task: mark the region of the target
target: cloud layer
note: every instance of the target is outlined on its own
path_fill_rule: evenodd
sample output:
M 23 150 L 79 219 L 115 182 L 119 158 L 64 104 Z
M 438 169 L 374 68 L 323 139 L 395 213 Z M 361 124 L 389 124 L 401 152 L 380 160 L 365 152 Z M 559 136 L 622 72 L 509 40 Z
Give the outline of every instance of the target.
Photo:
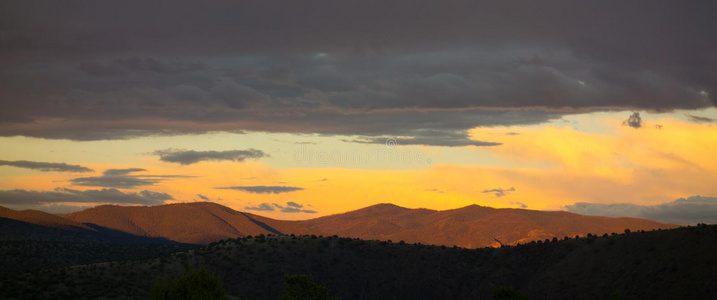
M 9 166 L 28 169 L 37 170 L 45 172 L 92 172 L 93 170 L 89 168 L 83 166 L 77 165 L 72 165 L 64 163 L 37 162 L 24 160 L 14 161 L 0 160 L 0 166 Z
M 141 136 L 189 133 L 258 131 L 358 135 L 369 141 L 378 136 L 407 136 L 405 143 L 456 146 L 477 144 L 461 134 L 472 127 L 542 123 L 571 113 L 607 110 L 652 110 L 693 109 L 713 106 L 717 85 L 714 50 L 717 46 L 717 20 L 709 13 L 717 9 L 713 1 L 638 1 L 578 2 L 550 1 L 509 3 L 499 2 L 450 1 L 450 5 L 433 1 L 348 1 L 334 2 L 266 1 L 227 3 L 221 6 L 176 0 L 167 5 L 148 6 L 142 2 L 105 3 L 67 2 L 10 2 L 0 4 L 2 40 L 0 48 L 0 136 L 25 136 L 79 140 L 125 139 Z
M 673 202 L 651 206 L 645 206 L 626 203 L 607 204 L 595 203 L 587 203 L 581 202 L 566 206 L 566 209 L 571 212 L 588 215 L 596 215 L 612 217 L 632 217 L 649 219 L 664 223 L 668 223 L 684 225 L 693 225 L 698 223 L 717 224 L 717 198 L 711 197 L 707 197 L 694 196 L 686 199 L 682 198 L 678 199 Z
M 230 186 L 228 187 L 218 187 L 215 189 L 236 190 L 243 191 L 251 193 L 264 194 L 277 194 L 298 191 L 305 190 L 299 187 L 285 186 Z
M 256 159 L 269 156 L 261 150 L 252 149 L 242 150 L 218 151 L 200 151 L 186 150 L 167 149 L 163 150 L 158 150 L 152 153 L 159 156 L 161 161 L 177 163 L 184 165 L 188 165 L 204 161 L 221 161 L 226 160 L 231 161 L 242 162 L 248 159 Z
M 145 190 L 135 193 L 127 192 L 127 193 L 114 189 L 89 190 L 83 191 L 64 188 L 57 188 L 52 191 L 38 191 L 17 189 L 0 191 L 0 204 L 4 205 L 25 206 L 60 203 L 101 203 L 124 204 L 158 205 L 163 203 L 167 200 L 173 200 L 172 196 L 168 194 Z
M 287 213 L 308 213 L 313 214 L 318 212 L 314 210 L 304 209 L 304 206 L 298 203 L 289 201 L 291 202 L 287 202 L 285 206 L 274 203 L 271 204 L 267 203 L 262 203 L 258 205 L 254 206 L 249 206 L 245 207 L 246 210 L 263 211 L 275 211 L 277 208 L 280 212 Z
M 192 176 L 178 175 L 131 175 L 131 173 L 142 172 L 148 171 L 146 169 L 138 168 L 128 168 L 124 169 L 111 169 L 105 170 L 101 176 L 83 177 L 74 178 L 69 181 L 74 185 L 79 186 L 104 187 L 109 188 L 119 188 L 123 189 L 134 188 L 142 186 L 150 186 L 171 178 L 189 178 Z
M 516 188 L 512 187 L 507 189 L 500 188 L 485 190 L 481 192 L 483 193 L 487 193 L 494 194 L 496 198 L 497 197 L 502 197 L 507 195 L 516 190 L 514 189 Z

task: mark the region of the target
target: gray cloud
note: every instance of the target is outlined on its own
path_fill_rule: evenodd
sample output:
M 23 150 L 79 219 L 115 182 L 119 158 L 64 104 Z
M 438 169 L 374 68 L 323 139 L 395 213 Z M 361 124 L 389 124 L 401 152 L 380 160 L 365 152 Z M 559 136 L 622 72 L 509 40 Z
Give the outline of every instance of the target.
M 159 179 L 144 178 L 132 176 L 101 176 L 99 177 L 83 177 L 71 179 L 70 181 L 73 185 L 80 186 L 100 187 L 119 188 L 127 189 L 128 188 L 133 188 L 141 186 L 149 186 L 163 181 Z
M 318 212 L 314 210 L 303 209 L 303 205 L 299 204 L 295 202 L 287 202 L 287 205 L 285 206 L 280 205 L 276 203 L 272 203 L 273 206 L 277 208 L 282 212 L 287 213 L 308 213 L 313 214 Z
M 114 189 L 89 190 L 85 191 L 63 188 L 57 188 L 52 191 L 37 191 L 17 189 L 0 191 L 0 204 L 6 204 L 16 206 L 14 207 L 25 205 L 29 206 L 42 204 L 63 203 L 103 203 L 156 205 L 165 203 L 164 201 L 174 199 L 171 195 L 164 193 L 154 192 L 146 190 L 136 193 L 127 193 Z
M 127 175 L 131 173 L 148 171 L 146 169 L 140 168 L 127 168 L 125 169 L 108 169 L 103 172 L 103 175 L 108 176 L 116 176 Z
M 507 195 L 516 190 L 514 189 L 516 188 L 512 187 L 507 189 L 499 188 L 487 190 L 482 191 L 482 193 L 491 193 L 495 195 L 495 197 L 502 197 Z
M 711 118 L 699 116 L 697 116 L 690 114 L 686 114 L 690 119 L 691 121 L 699 123 L 710 123 L 717 122 L 717 120 Z
M 627 120 L 623 121 L 622 125 L 624 126 L 628 126 L 634 128 L 641 128 L 643 125 L 643 123 L 639 113 L 638 112 L 634 112 Z
M 73 178 L 69 181 L 74 185 L 79 186 L 104 187 L 109 188 L 133 188 L 141 186 L 147 186 L 155 184 L 171 178 L 190 178 L 193 176 L 179 175 L 130 175 L 131 173 L 148 171 L 146 169 L 138 168 L 129 168 L 125 169 L 108 169 L 103 172 L 102 176 L 84 177 Z
M 526 204 L 521 202 L 517 202 L 517 201 L 515 202 L 509 202 L 510 206 L 511 205 L 519 206 L 521 209 L 525 209 L 529 206 Z
M 627 203 L 606 204 L 598 203 L 589 203 L 579 202 L 572 205 L 567 205 L 566 209 L 571 212 L 587 215 L 596 215 L 612 217 L 632 217 L 649 219 L 664 223 L 668 223 L 684 225 L 702 223 L 717 224 L 717 198 L 711 197 L 707 197 L 694 196 L 686 199 L 682 198 L 676 200 L 672 202 L 650 206 L 644 206 Z
M 246 210 L 265 211 L 274 211 L 275 209 L 273 206 L 268 203 L 262 203 L 262 204 L 255 206 L 249 206 L 245 207 Z
M 717 48 L 717 41 L 704 37 L 717 36 L 717 21 L 710 13 L 717 7 L 712 1 L 688 1 L 678 6 L 670 1 L 569 2 L 549 1 L 519 3 L 459 1 L 446 5 L 428 1 L 351 1 L 339 3 L 326 2 L 264 1 L 225 4 L 222 8 L 180 0 L 150 8 L 140 1 L 118 4 L 44 1 L 0 4 L 0 31 L 6 32 L 0 44 L 0 136 L 27 136 L 79 140 L 127 139 L 141 136 L 189 133 L 257 131 L 359 135 L 367 137 L 407 136 L 405 144 L 460 145 L 475 142 L 464 139 L 435 140 L 441 135 L 422 136 L 412 130 L 429 129 L 448 134 L 479 126 L 535 124 L 576 112 L 694 109 L 714 106 L 716 58 L 710 50 Z
M 391 145 L 393 146 L 399 145 L 419 145 L 442 146 L 451 147 L 474 146 L 498 146 L 502 143 L 479 141 L 471 140 L 466 131 L 458 132 L 454 132 L 435 130 L 426 131 L 424 130 L 411 132 L 415 136 L 402 138 L 384 137 L 363 137 L 349 141 L 363 143 L 386 144 L 389 139 L 396 143 Z
M 247 159 L 256 159 L 269 156 L 261 150 L 252 149 L 242 150 L 218 151 L 198 151 L 188 150 L 166 149 L 164 150 L 158 150 L 152 153 L 159 156 L 161 161 L 177 163 L 184 165 L 194 164 L 203 161 L 220 161 L 224 160 L 242 162 Z
M 289 207 L 298 208 L 303 208 L 303 205 L 299 204 L 300 203 L 293 202 L 289 201 L 291 202 L 287 202 L 287 206 Z
M 45 172 L 92 172 L 93 170 L 89 168 L 83 166 L 77 165 L 72 165 L 64 163 L 57 163 L 41 162 L 27 161 L 23 160 L 15 161 L 0 160 L 0 166 L 9 166 L 37 170 Z
M 232 186 L 228 187 L 218 187 L 214 189 L 236 190 L 243 191 L 251 193 L 268 194 L 276 194 L 289 192 L 300 191 L 305 189 L 299 187 L 285 186 Z
M 201 194 L 197 194 L 197 196 L 201 199 L 205 201 L 209 201 L 211 200 L 207 197 Z

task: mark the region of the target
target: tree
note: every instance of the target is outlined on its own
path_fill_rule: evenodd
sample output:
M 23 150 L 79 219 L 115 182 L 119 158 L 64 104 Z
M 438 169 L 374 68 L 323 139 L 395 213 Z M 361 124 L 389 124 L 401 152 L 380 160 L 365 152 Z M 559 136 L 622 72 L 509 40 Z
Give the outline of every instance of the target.
M 290 275 L 286 274 L 283 280 L 284 286 L 278 299 L 281 300 L 311 300 L 337 299 L 339 298 L 329 296 L 329 290 L 325 287 L 314 282 L 311 276 L 303 274 L 297 275 Z
M 151 295 L 151 299 L 184 299 L 188 300 L 201 299 L 226 299 L 226 293 L 221 280 L 214 272 L 209 272 L 202 266 L 196 269 L 190 265 L 184 270 L 182 274 L 169 281 L 162 280 L 158 280 L 153 287 Z
M 528 299 L 527 295 L 523 294 L 517 290 L 512 287 L 500 286 L 495 288 L 492 294 L 492 299 L 497 300 L 526 300 Z

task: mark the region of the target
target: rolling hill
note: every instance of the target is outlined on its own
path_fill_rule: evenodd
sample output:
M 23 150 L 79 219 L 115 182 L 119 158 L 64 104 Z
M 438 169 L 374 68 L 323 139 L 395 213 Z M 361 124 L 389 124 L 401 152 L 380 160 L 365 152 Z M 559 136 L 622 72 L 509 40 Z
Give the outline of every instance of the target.
M 340 299 L 488 299 L 498 286 L 510 286 L 533 299 L 715 299 L 717 292 L 714 249 L 717 245 L 717 225 L 672 229 L 564 239 L 547 242 L 533 242 L 510 247 L 470 249 L 334 237 L 261 235 L 251 238 L 232 239 L 152 258 L 101 262 L 0 277 L 0 299 L 147 299 L 156 279 L 180 274 L 186 265 L 203 266 L 220 276 L 231 299 L 277 299 L 281 291 L 283 274 L 308 274 Z
M 106 205 L 64 215 L 65 219 L 75 223 L 91 224 L 140 236 L 161 237 L 184 243 L 207 244 L 218 240 L 262 234 L 309 234 L 329 236 L 335 235 L 373 240 L 403 240 L 410 243 L 418 243 L 466 247 L 471 248 L 506 245 L 567 236 L 621 232 L 626 229 L 637 230 L 667 229 L 678 226 L 641 219 L 586 216 L 565 212 L 550 212 L 519 209 L 497 209 L 473 205 L 458 209 L 441 211 L 425 209 L 409 209 L 390 204 L 379 204 L 350 212 L 302 221 L 289 221 L 277 220 L 234 210 L 211 202 L 200 202 L 154 206 L 126 206 Z

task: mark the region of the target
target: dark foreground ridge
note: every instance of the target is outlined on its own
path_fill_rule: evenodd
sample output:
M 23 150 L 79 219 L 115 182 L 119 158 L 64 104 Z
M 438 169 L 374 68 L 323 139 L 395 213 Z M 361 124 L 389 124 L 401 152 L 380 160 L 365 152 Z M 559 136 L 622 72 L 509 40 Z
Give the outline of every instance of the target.
M 717 295 L 716 258 L 713 253 L 717 245 L 717 225 L 703 225 L 676 229 L 550 240 L 500 248 L 469 249 L 385 241 L 368 241 L 348 238 L 308 236 L 259 236 L 228 240 L 151 259 L 108 262 L 46 270 L 18 275 L 5 275 L 0 281 L 0 298 L 39 299 L 147 298 L 156 278 L 174 276 L 182 272 L 186 265 L 199 265 L 217 273 L 231 298 L 246 299 L 276 299 L 279 295 L 284 274 L 308 274 L 341 299 L 489 299 L 493 290 L 500 286 L 512 287 L 534 299 L 608 299 L 615 296 L 624 299 L 714 299 Z

